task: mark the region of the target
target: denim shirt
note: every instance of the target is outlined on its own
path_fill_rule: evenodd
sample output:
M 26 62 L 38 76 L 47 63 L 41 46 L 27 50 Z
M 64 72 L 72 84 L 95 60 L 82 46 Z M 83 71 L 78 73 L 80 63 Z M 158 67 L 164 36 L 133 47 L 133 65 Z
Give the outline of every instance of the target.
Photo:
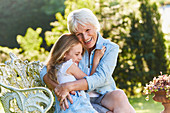
M 82 59 L 79 64 L 79 68 L 88 75 L 88 71 L 89 67 L 91 72 L 92 67 L 93 63 L 92 65 L 94 55 L 94 51 L 97 49 L 102 49 L 102 46 L 105 46 L 106 48 L 106 50 L 98 65 L 94 74 L 93 75 L 84 77 L 87 81 L 88 85 L 88 91 L 92 91 L 93 90 L 101 94 L 105 94 L 107 92 L 112 91 L 116 89 L 116 85 L 114 80 L 112 76 L 112 74 L 116 66 L 118 54 L 119 48 L 120 47 L 116 44 L 107 39 L 104 39 L 98 32 L 98 37 L 95 49 L 91 52 L 90 57 L 90 61 L 89 58 L 89 54 L 87 50 L 85 52 L 82 58 Z
M 114 79 L 112 78 L 112 74 L 116 66 L 118 54 L 119 48 L 120 47 L 116 44 L 107 39 L 104 39 L 98 32 L 98 37 L 97 41 L 96 46 L 94 50 L 91 52 L 90 57 L 90 61 L 89 58 L 89 54 L 87 50 L 85 50 L 85 52 L 83 55 L 82 59 L 79 64 L 79 68 L 85 73 L 88 75 L 89 71 L 89 67 L 91 72 L 93 59 L 94 55 L 94 52 L 96 48 L 97 49 L 102 49 L 102 46 L 105 46 L 106 48 L 106 50 L 98 65 L 94 74 L 93 75 L 84 77 L 87 81 L 88 85 L 88 91 L 92 91 L 93 90 L 101 94 L 105 94 L 107 92 L 112 91 L 116 89 L 116 85 Z M 43 78 L 44 76 L 47 72 L 46 66 L 45 66 L 40 73 L 40 77 L 43 83 L 44 83 Z

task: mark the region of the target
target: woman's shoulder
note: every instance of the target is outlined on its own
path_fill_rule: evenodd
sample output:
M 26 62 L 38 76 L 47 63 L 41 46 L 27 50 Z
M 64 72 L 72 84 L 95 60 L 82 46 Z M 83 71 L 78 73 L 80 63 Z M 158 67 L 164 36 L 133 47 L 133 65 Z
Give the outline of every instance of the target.
M 107 39 L 108 40 L 104 42 L 103 45 L 107 48 L 114 49 L 112 48 L 116 49 L 119 49 L 119 45 Z

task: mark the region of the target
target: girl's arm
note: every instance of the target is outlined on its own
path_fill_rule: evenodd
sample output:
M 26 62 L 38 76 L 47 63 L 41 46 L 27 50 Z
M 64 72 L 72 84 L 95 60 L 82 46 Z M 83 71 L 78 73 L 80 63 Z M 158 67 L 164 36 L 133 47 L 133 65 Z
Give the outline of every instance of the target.
M 86 76 L 88 76 L 81 70 L 80 69 L 77 65 L 73 63 L 67 70 L 66 73 L 73 75 L 76 79 L 81 79 L 85 77 Z M 98 65 L 100 60 L 104 54 L 104 53 L 106 49 L 104 45 L 102 48 L 103 49 L 99 49 L 95 50 L 94 58 L 93 59 L 93 63 L 92 70 L 90 74 L 91 75 L 94 73 Z
M 85 77 L 86 76 L 88 76 L 81 70 L 80 69 L 74 62 L 67 70 L 66 73 L 69 74 L 73 75 L 76 79 L 81 79 Z
M 104 47 L 103 45 L 102 49 L 99 49 L 95 50 L 95 53 L 93 58 L 93 62 L 92 69 L 90 75 L 91 75 L 95 72 L 98 65 L 100 61 L 100 60 L 104 54 L 104 53 L 106 49 L 105 45 Z

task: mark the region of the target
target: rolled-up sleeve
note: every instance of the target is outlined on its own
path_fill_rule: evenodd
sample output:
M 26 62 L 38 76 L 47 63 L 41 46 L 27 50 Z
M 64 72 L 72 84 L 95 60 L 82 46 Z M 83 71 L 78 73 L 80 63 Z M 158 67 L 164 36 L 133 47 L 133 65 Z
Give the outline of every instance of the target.
M 108 79 L 111 79 L 112 75 L 113 72 L 115 68 L 117 63 L 117 59 L 119 50 L 119 46 L 115 44 L 114 46 L 106 48 L 108 49 L 106 50 L 104 55 L 100 61 L 100 62 L 97 68 L 96 67 L 96 71 L 93 75 L 84 77 L 87 81 L 88 85 L 88 90 L 90 91 L 100 87 L 102 87 L 109 84 L 112 84 L 114 80 L 112 78 L 112 81 Z
M 43 78 L 47 72 L 47 67 L 45 65 L 40 72 L 40 78 L 44 86 L 45 84 L 45 83 L 43 79 Z

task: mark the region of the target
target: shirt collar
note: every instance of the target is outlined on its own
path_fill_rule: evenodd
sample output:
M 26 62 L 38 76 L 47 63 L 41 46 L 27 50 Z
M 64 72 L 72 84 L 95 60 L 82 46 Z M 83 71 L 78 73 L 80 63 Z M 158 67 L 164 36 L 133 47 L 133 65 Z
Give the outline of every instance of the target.
M 104 43 L 104 39 L 99 32 L 97 32 L 98 38 L 97 40 L 95 49 L 102 49 Z

